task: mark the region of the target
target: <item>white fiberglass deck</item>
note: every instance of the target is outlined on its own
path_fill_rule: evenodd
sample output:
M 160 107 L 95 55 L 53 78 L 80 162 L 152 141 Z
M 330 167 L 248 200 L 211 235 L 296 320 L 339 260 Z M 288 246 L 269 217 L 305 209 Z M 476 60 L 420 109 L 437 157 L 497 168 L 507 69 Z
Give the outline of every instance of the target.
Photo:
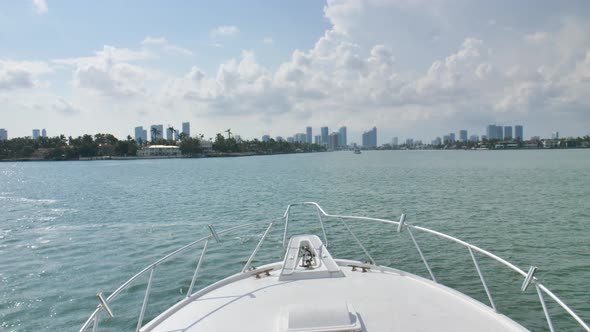
M 290 241 L 283 261 L 230 277 L 202 290 L 164 313 L 145 326 L 144 331 L 273 331 L 282 332 L 309 331 L 320 332 L 359 331 L 424 331 L 429 330 L 456 331 L 520 331 L 525 329 L 486 306 L 456 291 L 414 275 L 394 269 L 345 260 L 335 261 L 318 236 L 313 235 L 294 236 Z
M 365 273 L 358 269 L 354 271 L 346 265 L 353 262 L 337 260 L 346 277 L 279 281 L 280 263 L 276 265 L 270 276 L 262 276 L 259 280 L 252 275 L 221 287 L 193 300 L 156 326 L 152 331 L 281 331 L 279 324 L 289 307 L 304 306 L 312 311 L 315 306 L 337 306 L 344 303 L 351 303 L 357 313 L 364 331 L 522 331 L 526 329 L 502 315 L 495 313 L 492 309 L 454 290 L 414 275 L 388 268 L 374 268 Z

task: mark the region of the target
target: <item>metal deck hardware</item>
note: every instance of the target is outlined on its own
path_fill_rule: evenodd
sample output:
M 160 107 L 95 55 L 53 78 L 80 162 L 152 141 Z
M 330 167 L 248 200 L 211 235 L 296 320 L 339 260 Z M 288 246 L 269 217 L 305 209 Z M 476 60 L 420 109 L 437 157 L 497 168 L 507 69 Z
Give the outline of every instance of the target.
M 213 237 L 216 241 L 218 243 L 220 243 L 221 242 L 217 233 L 213 226 L 210 224 L 209 223 L 208 227 Z
M 269 273 L 274 269 L 272 268 L 267 268 L 269 269 L 260 270 L 262 271 L 257 271 L 257 273 L 255 273 L 255 277 L 256 279 L 260 279 L 261 278 L 261 274 L 265 274 L 263 275 L 268 276 L 272 275 Z
M 372 268 L 368 265 L 361 265 L 349 264 L 348 266 L 352 268 L 351 270 L 353 271 L 357 271 L 358 268 L 360 268 L 364 274 L 366 272 Z
M 97 296 L 101 304 L 102 308 L 104 308 L 108 314 L 111 318 L 114 317 L 114 316 L 110 308 L 109 308 L 107 300 L 104 297 L 102 292 L 98 292 Z
M 526 290 L 530 284 L 530 283 L 534 281 L 534 273 L 536 272 L 537 268 L 536 266 L 531 266 L 529 269 L 529 270 L 521 287 L 521 291 L 523 292 L 526 291 Z
M 404 225 L 405 227 L 405 219 L 406 215 L 405 214 L 401 214 L 399 222 L 397 229 L 397 233 L 400 233 L 403 227 Z

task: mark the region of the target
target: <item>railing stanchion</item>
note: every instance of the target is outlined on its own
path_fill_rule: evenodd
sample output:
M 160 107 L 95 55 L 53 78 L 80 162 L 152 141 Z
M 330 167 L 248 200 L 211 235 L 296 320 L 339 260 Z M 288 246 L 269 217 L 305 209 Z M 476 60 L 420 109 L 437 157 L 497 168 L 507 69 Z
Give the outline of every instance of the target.
M 139 317 L 137 326 L 136 331 L 139 331 L 142 325 L 143 318 L 146 310 L 149 297 L 151 290 L 151 284 L 155 267 L 151 269 L 145 294 L 141 310 Z
M 554 332 L 555 330 L 551 319 L 545 302 L 543 297 L 542 292 L 537 284 L 538 283 L 535 283 L 535 287 L 539 297 L 549 328 L 551 332 Z
M 274 221 L 269 224 L 269 225 L 260 239 L 256 247 L 250 256 L 247 262 L 242 271 L 242 273 L 246 272 L 254 258 L 261 246 L 261 245 L 274 223 Z
M 411 227 L 407 227 L 409 233 L 412 240 L 415 245 L 416 248 L 428 271 L 431 277 L 434 282 L 438 282 L 437 281 L 434 275 L 428 262 L 422 252 L 411 230 Z
M 316 206 L 316 210 L 319 220 L 322 230 L 324 238 L 324 244 L 327 249 L 328 247 L 328 242 L 326 233 L 322 217 L 322 214 L 321 214 L 319 209 Z
M 366 249 L 362 244 L 351 230 L 344 220 L 343 218 L 339 218 L 342 223 L 346 228 L 353 238 L 364 252 L 368 258 L 371 264 L 376 265 L 376 264 L 375 260 L 374 260 Z
M 96 314 L 94 318 L 94 320 L 92 332 L 97 332 L 98 330 L 99 318 L 101 311 L 100 309 Z
M 485 280 L 479 266 L 475 256 L 471 248 L 467 247 L 477 271 L 484 288 L 490 302 L 491 306 L 494 310 L 495 311 L 497 311 L 495 304 L 492 297 Z
M 190 297 L 191 293 L 192 295 L 192 290 L 194 286 L 203 260 L 208 247 L 209 239 L 206 240 L 199 259 L 192 279 L 189 288 L 187 292 L 187 296 L 185 297 Z
M 284 216 L 285 220 L 284 234 L 283 237 L 283 248 L 286 248 L 286 239 L 288 231 L 289 214 L 290 206 L 289 206 L 286 211 Z

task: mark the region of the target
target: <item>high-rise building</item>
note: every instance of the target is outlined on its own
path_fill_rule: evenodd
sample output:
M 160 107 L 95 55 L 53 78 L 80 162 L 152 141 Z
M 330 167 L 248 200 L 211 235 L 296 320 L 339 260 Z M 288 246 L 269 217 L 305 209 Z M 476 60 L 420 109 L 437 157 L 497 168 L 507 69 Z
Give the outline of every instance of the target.
M 472 135 L 469 137 L 469 141 L 473 142 L 477 142 L 479 141 L 479 137 L 476 135 Z
M 294 138 L 292 137 L 287 137 L 287 142 L 289 143 L 293 143 L 294 142 Z
M 432 141 L 432 145 L 441 145 L 442 143 L 441 137 L 437 137 Z
M 552 131 L 551 138 L 554 139 L 559 139 L 559 132 L 557 131 L 553 132 Z
M 8 139 L 7 130 L 3 128 L 0 128 L 0 140 L 6 140 Z
M 306 134 L 302 133 L 298 133 L 294 135 L 294 138 L 295 142 L 300 143 L 306 143 Z
M 261 141 L 264 142 L 268 142 L 270 140 L 270 136 L 266 134 L 262 136 Z
M 347 128 L 346 126 L 342 126 L 339 130 L 339 144 L 337 144 L 341 147 L 346 147 L 347 145 Z
M 515 136 L 514 136 L 516 140 L 518 140 L 522 141 L 524 136 L 523 135 L 523 126 L 521 125 L 516 125 L 515 128 Z
M 456 140 L 455 135 L 454 133 L 450 133 L 449 136 L 450 143 L 454 143 Z
M 328 145 L 329 143 L 329 134 L 328 127 L 321 127 L 321 132 L 322 142 L 320 142 L 324 145 Z
M 168 127 L 166 130 L 166 139 L 169 140 L 174 140 L 174 129 L 172 127 Z
M 503 127 L 501 126 L 496 126 L 496 133 L 495 138 L 498 139 L 503 139 L 504 135 L 503 134 Z
M 134 137 L 136 142 L 140 143 L 145 143 L 143 136 L 144 131 L 142 126 L 139 126 L 134 128 Z
M 164 130 L 164 129 L 163 125 L 151 125 L 150 129 L 151 139 L 152 141 L 163 138 Z
M 308 144 L 312 144 L 313 135 L 312 132 L 312 127 L 308 126 L 307 128 L 306 126 L 306 140 Z
M 316 135 L 314 138 L 314 143 L 320 145 L 322 144 L 322 139 L 321 135 Z
M 182 125 L 182 133 L 186 136 L 190 136 L 190 122 L 183 122 Z
M 41 132 L 41 137 L 47 138 L 45 137 L 47 137 L 47 133 L 46 129 L 43 128 Z
M 504 140 L 512 140 L 513 136 L 512 133 L 512 126 L 505 126 L 504 129 L 504 137 L 503 135 Z
M 486 133 L 487 139 L 495 139 L 496 133 L 496 126 L 491 124 L 486 127 Z
M 392 142 L 392 146 L 398 146 L 398 137 L 393 137 Z
M 32 138 L 35 139 L 39 139 L 40 135 L 40 130 L 38 129 L 33 129 L 32 132 Z
M 275 141 L 279 142 L 283 142 L 284 140 L 282 136 L 277 136 L 275 139 Z
M 467 142 L 468 137 L 468 133 L 467 130 L 460 130 L 459 135 L 460 133 L 459 137 L 460 135 L 460 141 L 463 142 Z
M 442 141 L 444 144 L 448 144 L 451 143 L 451 140 L 449 135 L 443 135 L 443 137 Z
M 366 148 L 376 148 L 377 146 L 377 128 L 373 127 L 371 130 L 367 131 L 362 134 L 362 146 Z
M 332 150 L 336 150 L 339 146 L 340 138 L 339 139 L 339 134 L 338 132 L 334 132 L 329 135 L 329 141 L 328 148 Z

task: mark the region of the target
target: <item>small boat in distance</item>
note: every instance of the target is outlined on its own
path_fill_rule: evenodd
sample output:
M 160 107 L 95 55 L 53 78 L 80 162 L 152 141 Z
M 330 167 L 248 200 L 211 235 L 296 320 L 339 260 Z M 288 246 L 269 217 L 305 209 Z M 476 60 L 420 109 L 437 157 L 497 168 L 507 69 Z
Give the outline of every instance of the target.
M 99 305 L 80 329 L 96 331 L 100 321 L 120 319 L 119 328 L 111 320 L 107 323 L 115 330 L 121 330 L 121 326 L 135 325 L 138 332 L 157 331 L 211 332 L 216 331 L 326 332 L 365 331 L 527 331 L 527 327 L 509 317 L 510 312 L 499 312 L 476 257 L 499 264 L 523 281 L 520 291 L 505 290 L 502 296 L 517 296 L 521 293 L 537 294 L 550 331 L 556 331 L 544 298 L 551 299 L 552 315 L 562 308 L 568 315 L 559 314 L 560 324 L 568 317 L 581 330 L 590 331 L 588 325 L 570 308 L 534 276 L 537 269 L 534 265 L 526 271 L 486 250 L 444 233 L 406 223 L 406 217 L 404 213 L 394 220 L 357 216 L 328 214 L 315 202 L 289 204 L 282 217 L 264 221 L 244 222 L 225 230 L 216 230 L 213 225 L 208 225 L 209 233 L 150 264 L 106 297 L 98 293 Z M 189 287 L 174 292 L 154 291 L 153 301 L 162 303 L 163 295 L 168 295 L 167 310 L 152 310 L 149 317 L 145 317 L 152 288 L 152 277 L 167 271 L 170 264 L 163 264 L 183 252 L 189 253 L 190 260 L 175 261 L 190 268 L 192 279 L 188 284 L 189 275 L 182 276 L 171 270 L 172 277 Z M 409 273 L 396 266 L 385 266 L 386 257 L 405 256 L 404 247 L 394 246 L 395 253 L 388 253 L 381 247 L 372 248 L 390 237 L 398 242 L 402 236 L 412 241 L 428 273 L 428 278 Z M 465 277 L 471 274 L 487 295 L 486 304 L 444 284 L 434 276 L 442 270 Z M 471 261 L 468 271 L 454 264 L 442 264 L 440 259 L 434 272 L 426 256 L 436 256 L 446 251 L 440 246 L 459 245 L 466 249 L 466 261 Z M 236 262 L 232 263 L 227 259 L 220 260 L 218 249 L 240 254 L 231 241 L 239 238 L 242 231 L 250 237 L 254 228 L 262 232 L 254 248 L 254 240 L 250 244 L 254 249 L 247 258 L 234 255 Z M 193 287 L 203 276 L 202 264 L 216 264 L 226 278 L 212 278 L 199 289 Z M 140 311 L 121 304 L 111 310 L 111 304 L 119 294 L 144 298 Z M 422 249 L 413 233 L 447 241 L 433 246 L 424 241 Z M 310 224 L 311 214 L 298 215 L 291 212 L 301 208 L 311 208 L 317 215 L 318 224 Z M 537 308 L 534 297 L 511 297 L 527 305 L 521 308 Z M 259 254 L 263 242 L 272 253 L 280 250 L 284 259 L 276 261 L 276 254 Z M 355 233 L 351 228 L 353 223 L 363 225 L 363 232 Z M 335 230 L 333 234 L 328 239 L 327 230 Z M 207 251 L 215 251 L 204 261 Z M 166 282 L 166 288 L 177 290 Z M 200 255 L 193 251 L 201 247 Z M 336 257 L 338 252 L 343 253 L 343 257 Z M 132 309 L 125 315 L 124 308 Z M 309 233 L 315 229 L 317 234 Z
M 354 154 L 361 154 L 361 152 L 360 148 L 356 147 L 354 150 Z

